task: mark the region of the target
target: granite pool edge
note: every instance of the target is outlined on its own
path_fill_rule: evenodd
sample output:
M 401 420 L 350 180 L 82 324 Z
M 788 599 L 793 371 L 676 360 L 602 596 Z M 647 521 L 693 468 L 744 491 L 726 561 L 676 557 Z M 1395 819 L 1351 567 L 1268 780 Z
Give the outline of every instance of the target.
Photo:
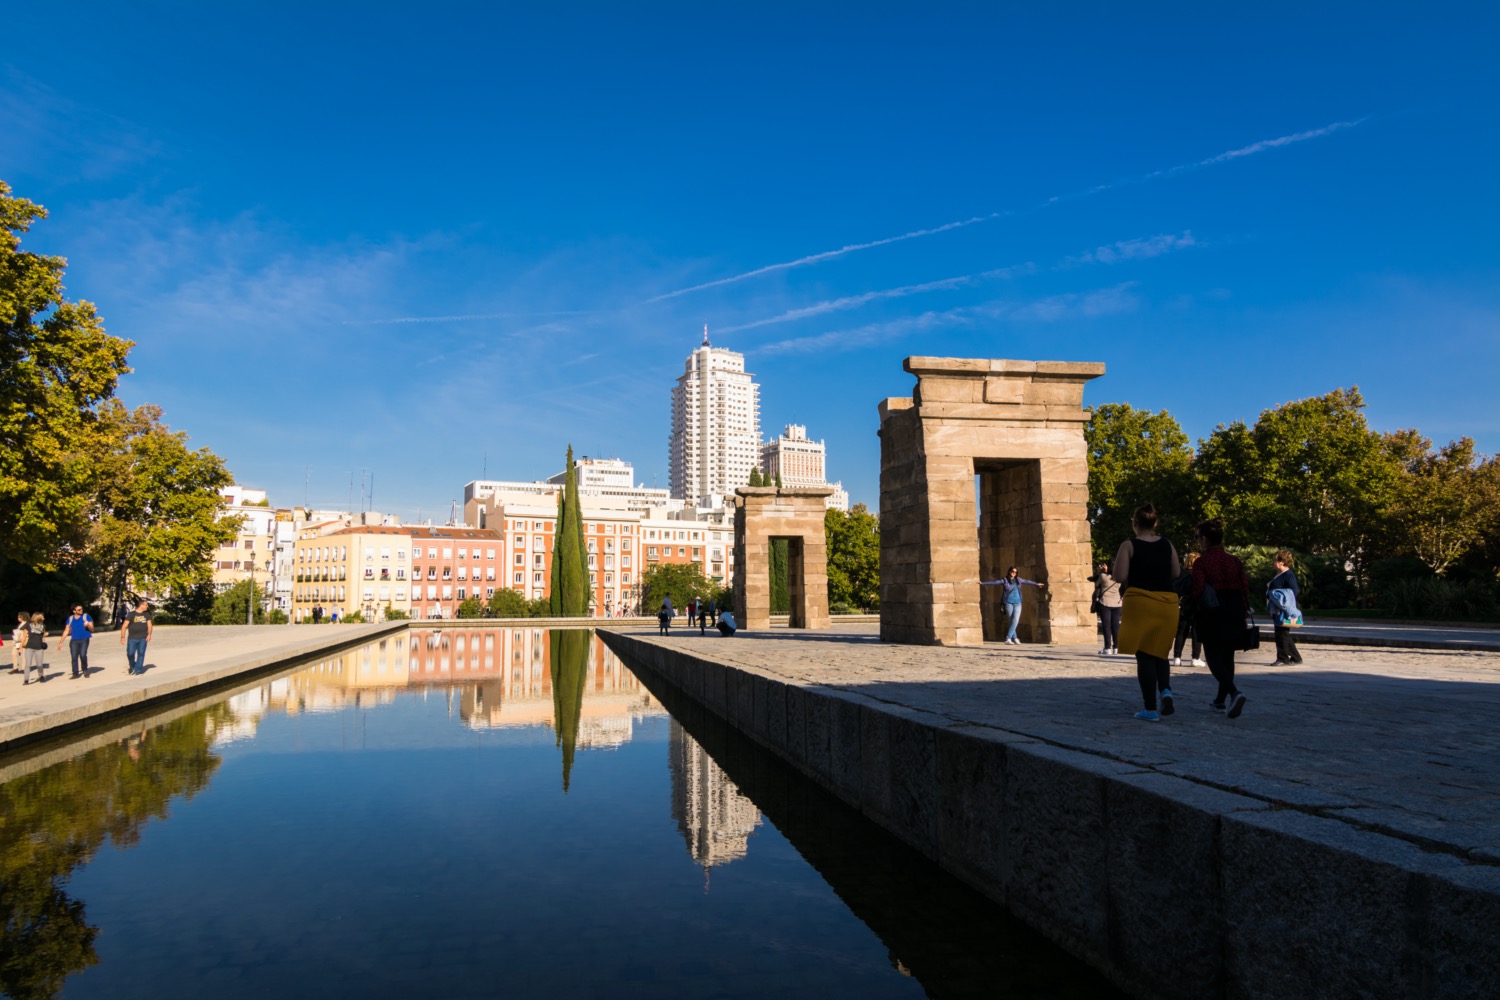
M 1322 997 L 1332 995 L 1483 997 L 1500 995 L 1500 954 L 1492 928 L 1500 927 L 1500 870 L 1323 817 L 1008 731 L 955 721 L 828 686 L 798 684 L 621 631 L 600 627 L 598 636 L 633 669 L 648 669 L 893 834 L 1099 970 L 1128 992 L 1141 997 Z

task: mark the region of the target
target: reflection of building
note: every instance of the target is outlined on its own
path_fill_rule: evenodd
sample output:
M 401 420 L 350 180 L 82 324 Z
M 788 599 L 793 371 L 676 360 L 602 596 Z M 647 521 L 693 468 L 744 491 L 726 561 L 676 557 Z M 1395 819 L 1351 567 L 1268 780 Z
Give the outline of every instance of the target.
M 671 724 L 669 762 L 672 784 L 672 811 L 694 860 L 704 867 L 726 864 L 745 855 L 750 835 L 761 820 L 756 806 L 739 791 L 702 747 L 673 720 Z

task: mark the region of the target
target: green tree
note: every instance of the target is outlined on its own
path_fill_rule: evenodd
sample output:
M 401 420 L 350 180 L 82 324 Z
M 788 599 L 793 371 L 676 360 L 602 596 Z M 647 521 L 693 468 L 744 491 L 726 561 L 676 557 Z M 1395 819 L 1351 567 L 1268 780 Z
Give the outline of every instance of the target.
M 236 583 L 215 598 L 210 616 L 210 624 L 220 625 L 247 624 L 247 602 L 254 600 L 254 624 L 262 624 L 266 622 L 265 602 L 266 594 L 260 586 L 247 579 Z
M 476 619 L 484 616 L 485 606 L 477 597 L 469 597 L 460 603 L 456 612 L 456 617 L 460 619 Z
M 748 483 L 747 485 L 751 487 L 761 487 L 765 485 L 764 477 L 757 466 L 751 470 Z
M 120 376 L 130 371 L 125 361 L 132 342 L 108 335 L 92 303 L 67 301 L 62 294 L 66 259 L 21 251 L 21 237 L 37 219 L 46 218 L 45 209 L 27 200 L 10 196 L 11 187 L 0 181 L 0 560 L 13 560 L 35 569 L 54 569 L 64 554 L 81 549 L 94 485 L 94 441 L 99 404 L 112 395 Z
M 499 588 L 490 598 L 488 604 L 488 610 L 490 617 L 499 618 L 524 618 L 529 617 L 528 602 L 520 592 L 507 588 Z
M 529 601 L 527 605 L 527 617 L 532 618 L 546 618 L 552 615 L 550 602 L 549 598 L 543 597 L 539 597 Z
M 164 602 L 157 621 L 162 624 L 203 625 L 211 623 L 217 594 L 215 586 L 210 582 L 202 582 L 174 591 Z M 244 621 L 242 605 L 240 622 Z
M 554 539 L 551 612 L 556 616 L 575 617 L 587 615 L 589 607 L 589 595 L 586 548 L 573 452 L 570 444 L 567 449 L 563 491 L 559 494 L 557 531 Z
M 1158 412 L 1133 408 L 1127 403 L 1106 403 L 1095 408 L 1084 428 L 1088 457 L 1088 510 L 1095 559 L 1110 559 L 1122 540 L 1130 536 L 1134 509 L 1148 502 L 1157 505 L 1170 529 L 1181 534 L 1197 513 L 1191 474 L 1193 451 L 1177 420 L 1166 409 Z
M 869 609 L 879 607 L 879 519 L 869 512 L 865 504 L 857 503 L 846 513 L 832 508 L 825 513 L 825 533 L 827 542 L 829 607 Z
M 1353 560 L 1362 575 L 1365 562 L 1386 543 L 1388 510 L 1400 486 L 1401 469 L 1382 436 L 1367 427 L 1360 390 L 1356 387 L 1292 402 L 1263 412 L 1252 429 L 1240 423 L 1217 429 L 1201 446 L 1193 468 L 1202 493 L 1205 513 L 1225 516 L 1234 544 L 1263 544 L 1286 547 L 1308 554 L 1339 554 Z
M 1473 439 L 1465 437 L 1434 451 L 1429 441 L 1411 430 L 1387 436 L 1388 449 L 1401 463 L 1404 472 L 1390 510 L 1392 523 L 1403 544 L 1438 575 L 1444 574 L 1471 549 L 1481 544 L 1500 516 L 1500 466 L 1494 456 L 1486 460 L 1477 453 Z
M 110 598 L 110 607 L 117 607 L 128 591 L 175 592 L 209 580 L 211 555 L 221 544 L 234 538 L 241 519 L 222 515 L 221 489 L 234 481 L 221 459 L 207 449 L 189 450 L 185 433 L 171 431 L 160 421 L 161 409 L 145 405 L 131 412 L 115 399 L 101 405 L 98 423 L 101 446 L 94 472 L 97 483 L 87 546 L 101 568 L 103 588 Z
M 642 591 L 641 608 L 644 613 L 653 614 L 664 598 L 670 597 L 674 608 L 678 610 L 685 608 L 688 602 L 696 598 L 707 598 L 715 593 L 715 583 L 704 576 L 698 564 L 659 563 L 650 567 L 642 577 Z

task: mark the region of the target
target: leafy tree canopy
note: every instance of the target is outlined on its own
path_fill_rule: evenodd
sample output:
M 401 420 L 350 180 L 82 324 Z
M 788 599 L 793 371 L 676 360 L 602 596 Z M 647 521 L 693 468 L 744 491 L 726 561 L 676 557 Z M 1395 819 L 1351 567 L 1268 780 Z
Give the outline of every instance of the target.
M 1180 533 L 1195 515 L 1191 475 L 1193 451 L 1177 420 L 1165 410 L 1154 412 L 1135 408 L 1126 403 L 1108 403 L 1096 407 L 1084 428 L 1088 455 L 1089 513 L 1095 557 L 1107 560 L 1130 533 L 1134 510 L 1145 503 L 1153 503 Z
M 867 609 L 879 607 L 879 519 L 869 511 L 865 504 L 857 503 L 846 513 L 832 508 L 825 513 L 825 530 L 827 543 L 829 606 Z
M 659 563 L 650 567 L 642 577 L 642 591 L 641 609 L 644 613 L 653 614 L 660 605 L 664 597 L 670 597 L 674 608 L 680 612 L 690 600 L 697 598 L 707 598 L 716 594 L 716 585 L 704 575 L 697 564 Z

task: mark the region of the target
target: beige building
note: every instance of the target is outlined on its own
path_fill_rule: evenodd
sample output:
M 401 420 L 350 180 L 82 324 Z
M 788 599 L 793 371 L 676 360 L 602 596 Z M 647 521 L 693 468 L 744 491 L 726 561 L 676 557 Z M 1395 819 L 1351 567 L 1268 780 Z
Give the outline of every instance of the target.
M 212 580 L 216 591 L 222 593 L 238 583 L 253 578 L 257 586 L 271 589 L 277 571 L 276 548 L 279 526 L 276 510 L 271 507 L 265 491 L 232 485 L 222 491 L 223 515 L 241 517 L 241 525 L 235 538 L 222 544 L 215 553 Z
M 337 611 L 342 619 L 359 612 L 369 621 L 383 620 L 387 609 L 410 613 L 411 528 L 380 525 L 358 525 L 329 529 L 328 521 L 302 528 L 295 543 L 293 567 L 292 621 L 311 621 L 314 606 L 323 607 L 325 621 Z
M 828 483 L 826 479 L 826 446 L 823 440 L 813 441 L 808 439 L 805 425 L 787 424 L 781 436 L 765 442 L 761 449 L 761 466 L 769 485 L 775 485 L 778 475 L 782 486 L 790 488 L 833 486 L 835 491 L 826 500 L 828 508 L 847 511 L 849 506 L 848 493 L 842 489 L 841 483 Z

